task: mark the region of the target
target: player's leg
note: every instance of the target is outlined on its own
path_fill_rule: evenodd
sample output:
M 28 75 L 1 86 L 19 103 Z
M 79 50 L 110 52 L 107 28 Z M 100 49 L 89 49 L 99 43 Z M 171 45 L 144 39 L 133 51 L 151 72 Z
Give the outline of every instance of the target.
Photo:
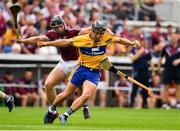
M 77 62 L 78 61 L 65 61 L 64 64 L 64 69 L 66 69 L 66 73 L 68 77 L 70 75 L 69 79 L 70 78 L 73 76 L 71 75 L 70 74 L 70 73 L 75 71 L 76 70 Z M 90 113 L 88 105 L 88 103 L 86 100 L 85 103 L 83 105 L 83 113 L 84 119 L 89 119 L 90 117 Z M 80 95 L 81 97 L 82 91 L 82 87 L 78 87 L 77 89 L 76 87 L 76 91 L 79 97 Z
M 50 73 L 48 76 L 47 81 L 46 79 L 45 83 L 44 87 L 45 85 L 45 90 L 48 102 L 50 103 L 48 104 L 52 104 L 56 96 L 56 92 L 54 87 L 57 83 L 62 81 L 67 77 L 63 70 L 62 69 L 58 67 L 58 64 Z
M 89 110 L 88 103 L 86 100 L 85 103 L 83 105 L 83 113 L 84 119 L 89 119 L 90 118 L 90 114 Z M 76 90 L 76 91 L 79 97 L 80 96 L 82 95 L 82 86 L 80 89 L 79 86 Z
M 136 98 L 138 90 L 138 87 L 135 83 L 134 85 L 133 83 L 131 92 L 130 97 L 130 107 L 134 107 L 135 98 Z M 138 71 L 134 70 L 133 72 L 134 78 L 135 80 L 139 81 L 140 79 L 140 75 Z
M 162 108 L 167 109 L 169 109 L 170 108 L 168 102 L 168 94 L 169 84 L 165 84 L 162 91 L 162 101 L 163 103 Z
M 47 105 L 47 98 L 44 90 L 42 89 L 40 89 L 39 93 L 41 101 L 41 105 L 44 109 Z
M 137 95 L 138 87 L 137 85 L 133 84 L 132 89 L 130 96 L 130 107 L 134 107 L 134 103 L 136 95 Z
M 148 86 L 151 84 L 149 82 L 150 78 L 150 74 L 148 71 L 146 73 L 145 71 L 141 77 L 141 78 L 140 82 L 145 85 Z M 143 108 L 147 108 L 148 106 L 147 102 L 148 94 L 146 90 L 144 89 L 142 89 L 142 93 L 141 91 L 142 95 L 143 102 L 142 105 Z
M 0 91 L 0 99 L 4 99 L 6 95 L 4 92 Z
M 84 102 L 88 100 L 96 91 L 96 84 L 93 83 L 87 80 L 83 83 L 83 90 L 82 95 L 75 100 L 72 104 L 70 108 L 62 115 L 60 116 L 61 122 L 61 124 L 66 124 L 67 120 L 67 118 L 71 115 L 77 110 L 83 106 Z
M 177 101 L 176 108 L 180 109 L 180 67 L 177 67 L 173 73 L 174 73 L 174 78 L 175 76 L 174 80 L 176 84 L 176 97 Z
M 169 109 L 170 108 L 168 102 L 168 90 L 173 78 L 173 75 L 171 70 L 169 69 L 171 68 L 164 68 L 163 79 L 164 89 L 163 87 L 162 94 L 162 99 L 163 105 L 162 103 L 162 108 L 167 109 Z
M 44 122 L 45 124 L 49 123 L 53 123 L 54 120 L 57 116 L 58 118 L 57 114 L 56 107 L 61 104 L 62 104 L 63 101 L 72 94 L 73 94 L 76 88 L 76 86 L 69 82 L 68 82 L 67 86 L 64 91 L 57 95 L 52 105 L 50 107 L 49 105 L 48 111 L 45 115 L 44 118 Z
M 22 107 L 26 107 L 28 104 L 28 97 L 27 93 L 25 94 L 23 94 L 19 97 L 21 97 L 21 105 Z
M 120 98 L 121 94 L 119 90 L 116 90 L 114 91 L 117 102 L 117 103 L 120 108 L 121 103 L 121 99 Z
M 11 112 L 14 106 L 14 97 L 9 95 L 6 95 L 4 92 L 0 91 L 0 99 L 3 99 L 5 103 L 6 107 L 7 106 L 9 110 L 9 112 Z
M 180 84 L 177 84 L 176 91 L 177 104 L 176 106 L 179 110 L 180 108 Z
M 34 107 L 38 107 L 39 103 L 39 97 L 37 93 L 36 92 L 32 92 L 34 93 L 31 93 L 30 97 L 31 97 L 33 104 Z
M 99 93 L 100 105 L 99 103 L 100 107 L 105 107 L 106 105 L 106 90 L 102 90 L 104 89 L 100 90 L 99 89 Z

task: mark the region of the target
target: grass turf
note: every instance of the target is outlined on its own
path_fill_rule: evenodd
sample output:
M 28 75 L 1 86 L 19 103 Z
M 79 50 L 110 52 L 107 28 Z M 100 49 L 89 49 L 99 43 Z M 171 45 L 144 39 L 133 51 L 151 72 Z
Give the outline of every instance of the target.
M 180 110 L 174 109 L 167 110 L 159 109 L 137 109 L 115 108 L 92 108 L 90 109 L 91 113 L 91 118 L 87 120 L 84 120 L 82 114 L 82 110 L 80 110 L 73 114 L 68 120 L 68 124 L 66 125 L 61 125 L 59 119 L 58 119 L 53 123 L 55 124 L 44 125 L 43 122 L 43 116 L 47 109 L 37 108 L 15 108 L 12 113 L 7 112 L 7 108 L 3 107 L 0 107 L 0 129 L 2 130 L 6 129 L 7 130 L 59 130 L 113 130 L 180 130 Z M 58 108 L 58 111 L 63 112 L 67 109 L 65 108 Z

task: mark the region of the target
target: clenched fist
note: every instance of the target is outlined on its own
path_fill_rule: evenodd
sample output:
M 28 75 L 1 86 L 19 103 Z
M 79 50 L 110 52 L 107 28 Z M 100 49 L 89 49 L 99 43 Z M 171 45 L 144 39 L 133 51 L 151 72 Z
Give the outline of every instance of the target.
M 48 46 L 47 42 L 41 42 L 43 41 L 39 42 L 38 41 L 37 46 L 42 47 Z
M 132 43 L 134 43 L 134 47 L 140 47 L 140 45 L 139 41 L 136 40 Z

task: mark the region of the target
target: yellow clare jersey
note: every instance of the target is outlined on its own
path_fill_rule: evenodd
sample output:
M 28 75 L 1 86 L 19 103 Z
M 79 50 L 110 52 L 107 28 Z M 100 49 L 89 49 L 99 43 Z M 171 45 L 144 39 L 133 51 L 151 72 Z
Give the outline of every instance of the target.
M 77 47 L 79 52 L 79 54 L 78 63 L 86 67 L 94 69 L 99 69 L 100 61 L 106 57 L 106 47 L 111 41 L 115 36 L 111 35 L 107 33 L 106 32 L 103 36 L 102 34 L 101 40 L 99 42 L 95 42 L 94 40 L 90 38 L 89 34 L 79 36 L 71 38 L 72 42 L 73 42 L 73 46 Z
M 5 38 L 4 43 L 6 45 L 12 45 L 15 40 L 16 40 L 16 36 L 12 29 L 8 29 L 5 34 Z

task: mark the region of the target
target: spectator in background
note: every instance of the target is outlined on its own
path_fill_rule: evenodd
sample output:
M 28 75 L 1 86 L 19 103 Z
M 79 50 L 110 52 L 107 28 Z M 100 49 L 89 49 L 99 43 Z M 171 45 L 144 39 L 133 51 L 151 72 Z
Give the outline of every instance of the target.
M 130 39 L 134 40 L 138 40 L 139 42 L 144 44 L 148 46 L 149 48 L 149 44 L 147 40 L 146 42 L 146 40 L 143 33 L 142 34 L 141 26 L 137 25 L 135 26 L 134 26 L 132 30 L 132 35 L 131 33 L 132 37 L 131 35 L 132 38 Z M 130 46 L 129 48 L 130 52 L 132 49 Z
M 162 0 L 144 0 L 144 1 L 139 10 L 139 12 L 138 16 L 139 16 L 138 20 L 149 21 L 156 21 L 157 19 L 157 15 L 154 8 L 156 4 L 160 3 Z
M 48 27 L 47 20 L 46 20 L 41 12 L 40 8 L 38 7 L 37 7 L 32 10 L 32 11 L 36 18 L 36 21 L 35 26 L 37 30 L 41 30 L 38 32 L 44 33 L 44 30 L 47 30 Z M 43 26 L 43 31 L 42 29 Z
M 161 30 L 161 24 L 157 22 L 155 27 L 155 31 L 151 33 L 151 45 L 154 52 L 153 56 L 154 55 L 156 57 L 158 57 L 160 52 L 161 52 L 162 48 L 165 46 L 164 35 Z
M 33 6 L 29 4 L 26 4 L 22 9 L 23 11 L 19 13 L 20 20 L 19 18 L 20 21 L 18 22 L 22 24 L 20 25 L 24 25 L 24 26 L 28 24 L 29 25 L 34 25 L 37 21 L 36 22 L 36 17 L 34 13 L 33 12 Z
M 151 59 L 152 57 L 151 51 L 150 50 L 147 44 L 148 43 L 141 42 L 141 46 L 140 48 L 136 48 L 132 49 L 130 56 L 131 61 L 132 59 L 133 65 L 133 71 L 134 79 L 135 79 L 145 85 L 148 86 L 150 85 L 149 81 L 150 77 L 150 73 L 148 67 L 149 69 L 149 62 L 151 67 L 152 72 L 154 72 L 154 66 Z M 134 103 L 136 95 L 137 95 L 138 87 L 137 85 L 133 84 L 133 86 L 130 99 L 130 107 L 134 107 Z M 143 108 L 147 108 L 147 99 L 148 95 L 146 91 L 147 90 L 142 89 L 141 92 L 141 93 L 143 100 L 142 106 Z
M 39 79 L 38 86 L 38 90 L 40 97 L 41 102 L 40 104 L 44 109 L 47 105 L 47 99 L 44 87 L 45 82 L 48 76 L 48 74 L 46 71 L 43 75 L 42 79 L 40 81 Z
M 170 107 L 176 107 L 177 100 L 176 95 L 177 90 L 176 92 L 176 86 L 177 86 L 173 81 L 169 86 L 168 92 L 168 96 L 167 101 L 168 102 Z
M 19 80 L 19 83 L 22 87 L 19 88 L 20 97 L 21 101 L 21 105 L 24 107 L 28 106 L 27 105 L 32 103 L 33 105 L 33 106 L 37 107 L 38 105 L 39 98 L 38 96 L 36 87 L 34 82 L 32 81 L 33 73 L 31 69 L 26 69 L 26 70 L 23 77 Z M 23 85 L 27 85 L 32 87 L 23 87 Z
M 22 50 L 24 54 L 35 54 L 37 50 L 37 45 L 35 44 L 25 44 L 22 46 Z M 32 37 L 36 35 L 37 34 L 37 30 L 33 25 L 29 25 L 29 27 L 28 25 L 26 29 L 25 29 L 23 34 L 24 34 L 26 38 Z
M 6 21 L 3 15 L 1 9 L 0 12 L 0 37 L 1 39 L 6 31 Z
M 20 54 L 22 50 L 22 49 L 20 44 L 14 43 L 12 47 L 12 53 L 15 54 Z
M 174 29 L 173 25 L 169 24 L 167 27 L 167 33 L 165 35 L 166 44 L 167 43 L 171 42 L 170 41 L 170 35 L 174 33 L 175 33 L 175 27 Z
M 161 102 L 162 97 L 161 96 L 161 92 L 162 86 L 159 75 L 157 74 L 156 74 L 152 76 L 151 88 L 157 89 L 160 91 L 155 91 L 153 95 L 149 96 L 148 101 L 148 107 L 150 108 L 154 108 L 158 105 L 159 106 Z
M 114 86 L 116 88 L 121 90 L 116 90 L 114 91 L 118 106 L 121 107 L 125 107 L 123 106 L 127 107 L 128 105 L 128 100 L 129 90 L 131 85 L 124 77 L 120 77 L 119 80 L 115 81 Z M 126 90 L 123 90 L 124 89 Z
M 170 44 L 164 47 L 159 58 L 158 65 L 158 70 L 161 75 L 162 69 L 161 71 L 161 66 L 162 58 L 165 57 L 166 59 L 164 66 L 163 80 L 164 88 L 162 93 L 163 101 L 163 105 L 162 107 L 166 109 L 169 109 L 168 100 L 168 90 L 170 85 L 173 81 L 176 85 L 176 95 L 177 103 L 176 107 L 179 108 L 180 108 L 180 44 L 178 42 L 179 38 L 177 34 L 175 33 L 174 33 L 170 35 L 170 40 L 171 38 Z
M 3 44 L 2 46 L 3 42 L 2 43 L 3 39 L 1 38 L 0 38 L 0 53 L 2 53 L 2 52 Z
M 77 19 L 77 25 L 82 28 L 83 26 L 84 28 L 87 24 L 85 20 L 84 21 L 84 17 L 83 13 L 78 10 L 76 10 L 76 16 L 75 16 Z
M 100 14 L 98 10 L 99 9 L 93 8 L 90 13 L 89 23 L 88 24 L 90 25 L 94 22 L 100 19 Z
M 3 39 L 2 43 L 3 45 L 3 52 L 6 53 L 11 53 L 12 51 L 12 46 L 14 43 L 16 39 L 16 36 L 14 28 L 11 22 L 10 21 L 7 23 L 8 27 L 8 28 L 5 33 Z
M 112 15 L 110 19 L 110 25 L 109 23 L 110 27 L 109 27 L 112 31 L 112 32 L 116 34 L 120 29 L 121 25 L 122 24 L 117 21 L 117 17 L 114 15 Z
M 115 1 L 117 2 L 113 2 L 112 7 L 112 14 L 114 14 L 117 18 L 118 19 L 123 20 L 127 19 L 131 20 L 134 19 L 132 14 L 133 14 L 132 10 L 131 6 L 132 8 L 131 4 L 130 4 L 127 2 L 119 1 Z
M 4 75 L 4 77 L 3 75 L 1 82 L 2 80 L 2 84 L 11 84 L 13 85 L 10 85 L 6 87 L 4 87 L 4 92 L 8 95 L 12 95 L 14 97 L 15 101 L 15 105 L 18 106 L 20 105 L 19 96 L 18 89 L 19 88 L 14 85 L 12 84 L 17 84 L 16 83 L 14 79 L 14 76 L 11 72 L 7 71 L 6 71 Z
M 126 21 L 123 21 L 123 27 L 121 32 L 119 33 L 121 34 L 118 34 L 120 37 L 129 39 L 130 41 L 132 38 L 132 32 L 131 34 L 129 25 L 128 20 L 124 20 Z M 122 55 L 127 55 L 127 52 L 130 52 L 128 50 L 128 46 L 117 44 L 116 43 L 116 48 L 115 55 L 124 54 Z
M 16 83 L 14 79 L 14 75 L 12 73 L 8 71 L 6 71 L 2 79 L 2 83 L 4 84 L 15 84 Z M 12 85 L 7 87 L 6 88 L 5 86 L 4 91 L 6 94 L 15 96 L 15 95 L 17 91 L 16 87 L 15 87 Z

